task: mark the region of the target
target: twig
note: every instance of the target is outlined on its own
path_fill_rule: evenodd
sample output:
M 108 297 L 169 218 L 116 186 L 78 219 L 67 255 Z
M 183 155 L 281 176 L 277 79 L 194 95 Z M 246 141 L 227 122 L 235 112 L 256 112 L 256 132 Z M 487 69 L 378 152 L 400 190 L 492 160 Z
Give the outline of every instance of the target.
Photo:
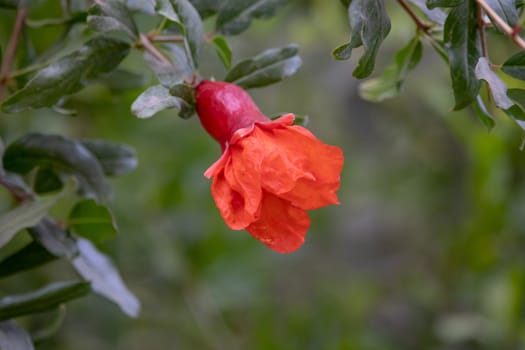
M 419 18 L 405 1 L 406 0 L 398 0 L 398 2 L 413 20 L 418 28 L 427 34 L 429 34 L 429 31 L 431 27 L 431 25 L 425 23 Z
M 487 45 L 486 40 L 485 29 L 486 25 L 483 19 L 483 12 L 481 8 L 482 7 L 477 7 L 477 11 L 478 27 L 480 38 L 482 54 L 483 57 L 487 57 L 488 55 Z
M 513 42 L 523 50 L 525 50 L 525 40 L 522 39 L 519 34 L 521 28 L 518 24 L 513 28 L 507 23 L 487 4 L 485 0 L 476 0 L 477 3 L 485 12 L 496 24 L 503 31 L 511 38 Z
M 23 7 L 18 10 L 13 28 L 11 35 L 2 64 L 0 68 L 0 101 L 2 101 L 4 95 L 7 82 L 9 79 L 9 73 L 14 59 L 21 34 L 28 11 L 27 7 Z
M 150 41 L 151 42 L 179 42 L 184 41 L 184 37 L 181 35 L 156 35 L 154 36 L 148 36 L 148 38 Z
M 171 62 L 153 45 L 150 40 L 147 36 L 141 33 L 140 36 L 140 42 L 143 47 L 151 54 L 160 61 L 166 64 L 171 64 Z

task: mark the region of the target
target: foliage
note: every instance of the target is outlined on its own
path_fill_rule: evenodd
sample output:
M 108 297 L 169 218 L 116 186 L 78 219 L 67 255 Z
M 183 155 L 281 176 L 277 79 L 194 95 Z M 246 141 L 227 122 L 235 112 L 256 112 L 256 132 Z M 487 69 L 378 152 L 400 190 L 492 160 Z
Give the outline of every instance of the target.
M 0 0 L 0 18 L 14 18 L 11 31 L 2 41 L 0 66 L 0 106 L 5 118 L 17 118 L 22 113 L 38 113 L 39 108 L 48 108 L 65 115 L 76 114 L 89 107 L 75 102 L 75 97 L 95 86 L 102 86 L 115 95 L 130 90 L 136 97 L 128 109 L 139 118 L 149 118 L 167 109 L 185 120 L 193 116 L 195 108 L 193 88 L 204 76 L 202 72 L 214 70 L 214 75 L 247 88 L 268 86 L 296 73 L 302 63 L 296 44 L 281 45 L 276 48 L 256 48 L 257 54 L 237 61 L 231 40 L 259 21 L 285 12 L 287 0 L 228 0 L 223 2 L 202 0 L 159 0 L 137 1 L 101 0 L 42 1 L 48 8 L 44 18 L 39 17 L 43 5 L 35 1 Z M 108 241 L 117 235 L 118 229 L 111 204 L 112 194 L 110 177 L 126 175 L 138 165 L 136 152 L 129 146 L 111 141 L 25 131 L 2 148 L 1 184 L 14 199 L 0 216 L 0 279 L 36 271 L 43 266 L 59 260 L 68 263 L 82 280 L 46 278 L 44 285 L 0 297 L 0 348 L 33 349 L 29 333 L 19 325 L 43 312 L 52 312 L 60 322 L 64 303 L 94 292 L 117 304 L 127 316 L 138 317 L 140 306 L 138 299 L 127 287 L 109 256 Z M 430 46 L 448 67 L 455 111 L 471 107 L 481 122 L 490 129 L 496 124 L 495 106 L 525 130 L 525 91 L 519 86 L 525 78 L 525 55 L 521 51 L 503 58 L 489 50 L 487 35 L 514 44 L 522 51 L 525 47 L 520 35 L 524 4 L 513 0 L 426 0 L 399 0 L 395 3 L 381 0 L 345 0 L 339 10 L 346 13 L 350 27 L 350 39 L 332 52 L 337 61 L 360 55 L 352 75 L 359 79 L 368 78 L 385 62 L 380 50 L 397 24 L 388 16 L 394 7 L 402 9 L 415 23 L 415 31 L 401 46 L 383 72 L 360 85 L 360 96 L 371 101 L 382 101 L 400 95 L 412 72 L 421 64 L 423 52 Z M 467 341 L 480 330 L 469 329 L 458 335 L 449 329 L 455 324 L 473 324 L 460 317 L 477 317 L 470 314 L 449 319 L 439 314 L 437 337 L 454 343 L 454 336 Z M 494 285 L 504 289 L 502 293 L 511 293 L 523 284 L 522 272 L 516 268 L 510 274 L 500 273 Z M 472 237 L 477 230 L 488 236 L 489 227 L 463 227 L 461 236 L 445 251 L 455 263 L 461 263 L 454 244 Z M 497 201 L 486 200 L 472 215 L 473 220 L 488 213 L 495 218 L 488 223 L 496 226 L 505 214 L 497 210 Z M 42 48 L 38 31 L 56 31 Z M 222 69 L 206 58 L 208 49 L 215 50 Z M 480 157 L 485 150 L 480 147 L 468 150 L 470 158 Z M 485 191 L 484 183 L 494 181 L 480 177 L 474 191 Z M 318 326 L 328 333 L 343 331 L 328 324 Z M 213 251 L 199 252 L 192 249 L 184 253 L 188 255 L 214 255 Z M 473 253 L 465 252 L 470 263 L 483 265 Z M 478 134 L 474 131 L 461 137 L 477 143 Z M 493 344 L 498 335 L 484 334 L 486 344 Z M 131 69 L 129 62 L 141 56 L 139 68 Z M 507 330 L 513 340 L 518 326 L 512 324 Z M 150 71 L 157 77 L 155 82 L 149 83 L 146 71 Z M 342 349 L 354 348 L 345 341 L 337 345 Z M 476 240 L 481 251 L 489 240 Z M 523 301 L 516 295 L 513 301 L 518 309 Z M 478 159 L 477 168 L 490 167 Z M 497 57 L 504 63 L 494 64 L 491 56 Z M 36 28 L 36 32 L 29 32 L 24 26 Z M 519 322 L 506 315 L 508 323 Z M 381 338 L 372 348 L 381 348 Z M 514 161 L 499 153 L 501 160 Z M 375 342 L 364 340 L 365 346 Z M 356 320 L 344 320 L 356 325 Z M 485 96 L 483 85 L 490 94 Z M 480 329 L 487 326 L 480 321 Z

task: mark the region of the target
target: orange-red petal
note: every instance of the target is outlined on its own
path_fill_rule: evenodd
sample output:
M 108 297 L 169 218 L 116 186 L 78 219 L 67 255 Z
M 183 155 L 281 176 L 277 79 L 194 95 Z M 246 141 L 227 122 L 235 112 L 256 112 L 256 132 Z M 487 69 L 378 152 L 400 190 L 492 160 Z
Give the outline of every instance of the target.
M 305 211 L 290 205 L 290 203 L 272 194 L 265 192 L 263 195 L 260 214 L 258 220 L 251 224 L 246 229 L 252 236 L 259 240 L 270 248 L 280 253 L 289 253 L 295 251 L 303 244 L 307 230 L 310 225 L 310 219 Z
M 233 189 L 226 179 L 223 170 L 214 176 L 211 189 L 213 197 L 222 217 L 228 226 L 233 229 L 236 230 L 244 229 L 258 218 L 259 212 L 259 203 L 257 203 L 258 207 L 253 211 L 251 207 L 251 203 L 249 203 L 247 208 L 245 196 L 244 198 L 243 194 Z

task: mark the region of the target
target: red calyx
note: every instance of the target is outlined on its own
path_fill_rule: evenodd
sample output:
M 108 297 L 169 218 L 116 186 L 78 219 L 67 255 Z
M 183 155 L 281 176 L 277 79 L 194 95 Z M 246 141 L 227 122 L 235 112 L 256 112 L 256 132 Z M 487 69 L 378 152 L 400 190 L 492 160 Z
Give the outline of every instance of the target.
M 248 93 L 240 87 L 234 84 L 225 82 L 219 82 L 204 80 L 197 86 L 195 91 L 196 99 L 196 109 L 203 126 L 210 135 L 220 143 L 224 150 L 234 132 L 239 129 L 251 126 L 255 122 L 268 122 L 269 118 L 262 114 Z

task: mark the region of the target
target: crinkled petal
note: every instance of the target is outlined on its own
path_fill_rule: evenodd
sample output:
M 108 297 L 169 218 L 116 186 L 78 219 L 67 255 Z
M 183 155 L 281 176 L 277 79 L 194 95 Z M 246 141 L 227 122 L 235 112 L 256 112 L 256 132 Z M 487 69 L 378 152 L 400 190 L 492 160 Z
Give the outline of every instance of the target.
M 257 221 L 249 225 L 246 229 L 252 236 L 259 240 L 270 248 L 280 253 L 287 253 L 295 251 L 303 244 L 307 230 L 310 225 L 310 219 L 305 211 L 293 206 L 288 202 L 274 195 L 264 192 L 259 218 Z
M 215 162 L 205 171 L 204 176 L 209 179 L 213 177 L 218 173 L 223 170 L 226 163 L 229 158 L 231 157 L 229 149 L 226 149 L 218 160 Z
M 264 130 L 258 127 L 258 123 L 251 137 L 255 137 L 265 145 L 266 155 L 261 167 L 262 183 L 263 189 L 291 202 L 295 206 L 307 210 L 319 208 L 331 204 L 338 204 L 336 192 L 339 187 L 341 170 L 343 165 L 343 155 L 341 150 L 337 147 L 324 144 L 316 138 L 305 128 L 298 126 L 283 126 L 269 130 Z
M 240 194 L 244 201 L 244 209 L 249 213 L 254 215 L 258 212 L 262 198 L 261 177 L 260 169 L 262 160 L 254 148 L 246 149 L 237 145 L 231 145 L 231 161 L 225 164 L 224 175 L 226 180 L 232 189 Z M 258 140 L 251 139 L 254 143 Z
M 220 172 L 214 176 L 211 189 L 213 197 L 222 217 L 228 226 L 235 230 L 243 229 L 259 218 L 259 206 L 254 210 L 251 208 L 247 209 L 245 199 L 243 195 L 232 188 L 226 179 L 223 172 Z

